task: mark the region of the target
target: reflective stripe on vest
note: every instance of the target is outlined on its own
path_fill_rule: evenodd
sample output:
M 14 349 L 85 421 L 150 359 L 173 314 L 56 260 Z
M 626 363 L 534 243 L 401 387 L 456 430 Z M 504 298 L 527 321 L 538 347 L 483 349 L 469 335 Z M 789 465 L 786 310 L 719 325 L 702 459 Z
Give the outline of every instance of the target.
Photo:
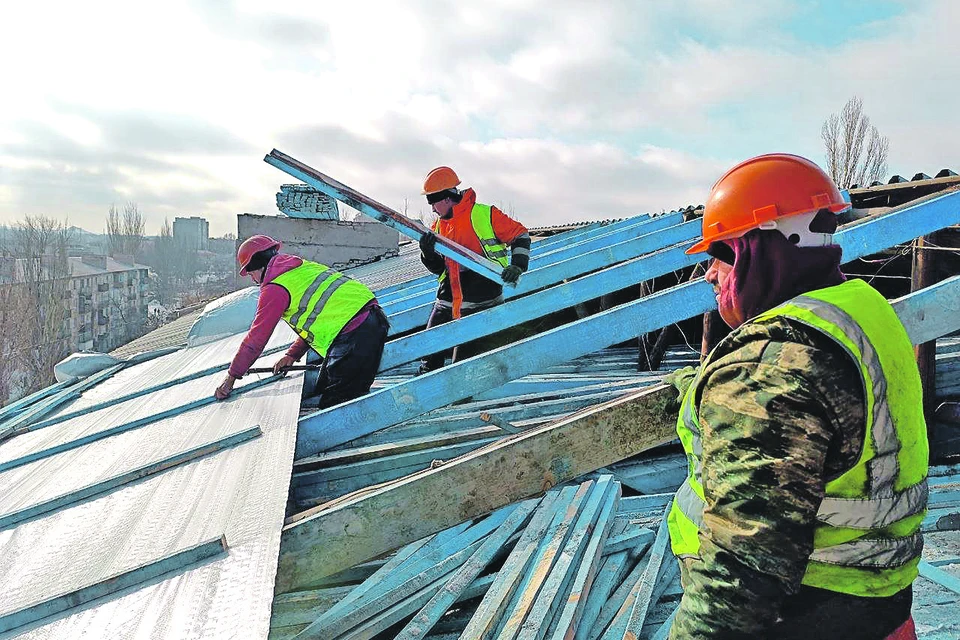
M 477 237 L 483 253 L 485 257 L 500 264 L 501 268 L 509 265 L 509 257 L 507 245 L 497 239 L 492 223 L 492 206 L 483 204 L 475 203 L 471 211 L 471 225 Z M 446 270 L 438 276 L 439 282 L 443 282 L 447 276 Z M 440 220 L 438 218 L 433 227 L 434 233 L 438 233 Z
M 342 329 L 374 296 L 366 286 L 324 265 L 304 260 L 301 265 L 274 278 L 270 283 L 282 286 L 290 296 L 290 301 L 282 319 L 322 357 L 326 357 L 329 347 Z
M 927 443 L 921 403 L 922 393 L 909 338 L 886 300 L 862 281 L 853 281 L 798 297 L 750 321 L 761 322 L 784 316 L 821 331 L 843 346 L 860 366 L 867 406 L 866 437 L 857 465 L 826 485 L 826 495 L 818 511 L 813 552 L 803 580 L 804 584 L 861 596 L 890 595 L 908 586 L 915 577 L 923 538 L 918 530 L 927 504 L 926 476 Z M 684 396 L 677 428 L 689 461 L 689 476 L 678 491 L 669 519 L 673 552 L 679 556 L 697 555 L 704 502 L 701 473 L 702 442 L 695 405 L 701 381 L 699 374 Z M 883 340 L 869 340 L 868 333 Z M 701 370 L 712 360 L 712 353 Z M 887 388 L 893 374 L 894 384 Z

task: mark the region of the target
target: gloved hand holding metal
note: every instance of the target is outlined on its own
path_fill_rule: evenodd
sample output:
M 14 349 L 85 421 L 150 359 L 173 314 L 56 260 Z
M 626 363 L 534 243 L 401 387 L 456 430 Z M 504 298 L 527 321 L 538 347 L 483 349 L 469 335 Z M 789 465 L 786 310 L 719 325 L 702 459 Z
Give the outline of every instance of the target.
M 519 279 L 524 270 L 515 265 L 509 265 L 503 269 L 501 276 L 503 281 L 510 284 L 515 284 Z
M 435 245 L 437 241 L 437 236 L 431 232 L 427 232 L 422 235 L 419 240 L 419 245 L 421 252 L 425 255 L 429 255 L 435 253 Z

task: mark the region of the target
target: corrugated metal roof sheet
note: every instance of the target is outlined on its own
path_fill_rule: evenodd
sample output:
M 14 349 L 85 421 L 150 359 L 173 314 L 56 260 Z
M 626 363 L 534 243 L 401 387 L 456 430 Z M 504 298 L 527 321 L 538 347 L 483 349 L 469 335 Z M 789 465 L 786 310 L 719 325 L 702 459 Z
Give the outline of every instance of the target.
M 120 358 L 127 358 L 138 353 L 173 347 L 186 346 L 188 333 L 194 322 L 201 315 L 202 309 L 197 309 L 158 328 L 110 352 L 114 356 Z
M 0 473 L 0 516 L 258 425 L 262 436 L 181 465 L 103 495 L 61 509 L 0 532 L 0 617 L 55 595 L 70 592 L 224 534 L 230 549 L 225 555 L 21 630 L 29 638 L 126 637 L 266 637 L 279 542 L 292 461 L 302 377 L 292 376 L 222 403 L 209 405 Z M 16 437 L 0 445 L 0 465 L 19 456 L 211 395 L 223 374 L 217 373 Z M 122 370 L 65 409 L 72 411 L 164 381 L 169 381 L 232 359 L 242 335 L 195 348 L 186 349 Z M 270 345 L 276 346 L 290 341 L 286 328 L 277 331 Z M 250 375 L 236 387 L 257 379 Z

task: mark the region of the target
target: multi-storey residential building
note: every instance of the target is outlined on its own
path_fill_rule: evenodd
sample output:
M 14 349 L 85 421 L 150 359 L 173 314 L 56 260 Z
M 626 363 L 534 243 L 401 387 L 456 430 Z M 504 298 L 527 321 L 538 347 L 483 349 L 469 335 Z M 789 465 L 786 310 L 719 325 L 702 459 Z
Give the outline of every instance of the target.
M 69 333 L 71 337 L 71 343 L 77 350 L 91 350 L 107 352 L 140 335 L 147 317 L 147 303 L 148 267 L 121 256 L 116 259 L 105 256 L 84 256 L 69 259 L 70 267 L 69 291 L 70 305 Z
M 187 217 L 175 217 L 173 225 L 173 237 L 175 242 L 179 245 L 187 249 L 196 250 L 207 250 L 209 239 L 209 225 L 207 220 L 198 216 Z

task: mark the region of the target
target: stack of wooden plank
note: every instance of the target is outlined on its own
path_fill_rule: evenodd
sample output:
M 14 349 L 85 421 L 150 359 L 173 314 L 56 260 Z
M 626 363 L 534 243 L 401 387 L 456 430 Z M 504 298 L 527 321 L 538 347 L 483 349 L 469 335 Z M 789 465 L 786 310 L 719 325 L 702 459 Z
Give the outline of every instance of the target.
M 324 580 L 316 589 L 280 595 L 275 599 L 271 638 L 397 638 L 408 639 L 497 638 L 510 639 L 575 638 L 582 640 L 608 640 L 629 637 L 655 637 L 680 596 L 676 563 L 669 554 L 668 537 L 662 517 L 670 496 L 621 497 L 621 484 L 608 474 L 584 482 L 553 489 L 541 497 L 509 505 L 482 519 L 457 526 L 402 548 L 390 557 L 365 563 Z M 657 534 L 644 525 L 659 523 Z

